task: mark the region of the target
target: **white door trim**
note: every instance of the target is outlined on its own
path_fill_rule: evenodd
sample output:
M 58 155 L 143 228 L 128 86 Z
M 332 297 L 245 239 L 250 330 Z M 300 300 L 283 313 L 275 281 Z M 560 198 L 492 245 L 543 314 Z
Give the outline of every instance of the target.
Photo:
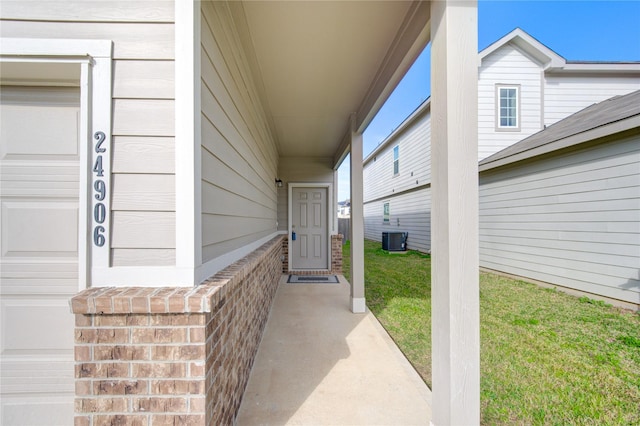
M 110 209 L 111 131 L 112 41 L 107 40 L 38 39 L 4 38 L 0 44 L 0 62 L 24 63 L 28 66 L 39 63 L 66 63 L 77 64 L 80 69 L 80 152 L 78 244 L 79 291 L 91 286 L 91 266 L 105 267 L 109 265 L 110 248 Z M 91 171 L 94 161 L 93 138 L 93 134 L 101 130 L 105 135 L 103 146 L 108 148 L 102 155 L 102 167 L 106 172 L 103 180 L 105 184 L 105 198 L 101 200 L 106 210 L 102 225 L 106 228 L 104 246 L 98 247 L 93 245 L 93 206 L 98 202 L 93 196 Z M 23 85 L 29 82 L 16 82 Z
M 289 183 L 288 186 L 288 236 L 287 234 L 289 248 L 288 253 L 288 263 L 290 271 L 297 271 L 293 268 L 292 259 L 291 240 L 293 211 L 292 206 L 292 196 L 293 188 L 299 187 L 312 188 L 327 188 L 327 194 L 327 261 L 328 265 L 327 269 L 319 269 L 322 271 L 331 271 L 331 237 L 333 225 L 332 215 L 333 209 L 333 183 Z

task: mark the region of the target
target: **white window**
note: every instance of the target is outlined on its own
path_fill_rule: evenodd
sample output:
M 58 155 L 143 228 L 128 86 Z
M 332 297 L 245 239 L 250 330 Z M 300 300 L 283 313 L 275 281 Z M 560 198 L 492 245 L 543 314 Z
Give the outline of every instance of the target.
M 393 157 L 394 159 L 393 164 L 394 176 L 399 174 L 399 145 L 398 145 L 394 147 L 393 152 Z
M 519 86 L 515 85 L 516 86 L 497 86 L 497 128 L 502 129 L 519 130 L 520 126 L 519 90 Z

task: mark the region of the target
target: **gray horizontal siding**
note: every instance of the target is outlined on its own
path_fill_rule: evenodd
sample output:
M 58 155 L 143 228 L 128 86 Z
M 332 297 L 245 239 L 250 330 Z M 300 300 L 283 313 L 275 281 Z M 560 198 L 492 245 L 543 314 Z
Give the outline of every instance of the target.
M 632 137 L 511 167 L 483 173 L 480 178 L 480 264 L 484 267 L 634 303 L 640 303 L 640 137 Z
M 201 48 L 202 68 L 201 98 L 202 102 L 202 144 L 201 151 L 202 173 L 202 259 L 203 263 L 264 238 L 276 231 L 277 209 L 277 194 L 274 181 L 277 172 L 278 158 L 276 147 L 270 135 L 241 45 L 238 35 L 235 31 L 229 9 L 225 3 L 202 2 L 202 44 Z

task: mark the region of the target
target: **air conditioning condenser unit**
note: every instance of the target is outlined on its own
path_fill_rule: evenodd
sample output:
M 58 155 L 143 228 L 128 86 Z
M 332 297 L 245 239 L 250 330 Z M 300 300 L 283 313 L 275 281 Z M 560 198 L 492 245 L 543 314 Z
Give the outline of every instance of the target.
M 382 249 L 388 251 L 407 251 L 407 246 L 406 244 L 408 236 L 408 232 L 382 232 Z

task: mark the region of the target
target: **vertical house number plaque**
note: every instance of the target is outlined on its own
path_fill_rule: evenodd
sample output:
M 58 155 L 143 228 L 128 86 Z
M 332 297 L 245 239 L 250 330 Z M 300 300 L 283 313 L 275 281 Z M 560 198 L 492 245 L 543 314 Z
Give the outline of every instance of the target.
M 94 204 L 93 215 L 95 225 L 93 231 L 93 241 L 95 246 L 102 247 L 105 243 L 105 234 L 106 230 L 103 225 L 106 218 L 106 207 L 103 202 L 106 196 L 106 185 L 104 179 L 103 158 L 103 154 L 107 151 L 103 145 L 105 141 L 106 137 L 104 132 L 99 131 L 94 134 L 96 159 L 92 170 L 94 174 L 93 181 L 94 197 L 98 202 Z

